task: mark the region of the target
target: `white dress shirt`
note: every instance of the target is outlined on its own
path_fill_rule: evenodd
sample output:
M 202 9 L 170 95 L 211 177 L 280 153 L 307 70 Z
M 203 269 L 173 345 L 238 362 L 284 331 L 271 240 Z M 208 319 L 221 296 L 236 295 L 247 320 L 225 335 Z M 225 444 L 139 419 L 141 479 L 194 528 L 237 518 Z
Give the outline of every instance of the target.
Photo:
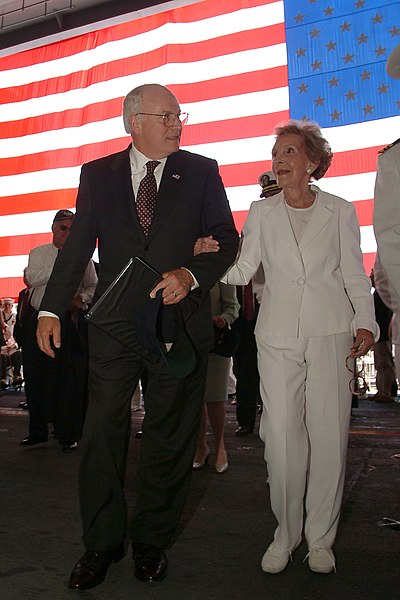
M 52 243 L 33 248 L 29 256 L 28 266 L 25 273 L 28 282 L 33 291 L 31 295 L 31 305 L 37 310 L 39 309 L 46 287 L 53 269 L 54 264 L 58 254 L 58 248 Z M 97 283 L 97 276 L 92 259 L 90 260 L 86 269 L 80 285 L 76 293 L 79 294 L 83 302 L 87 304 L 91 303 Z M 45 316 L 44 312 L 41 316 Z

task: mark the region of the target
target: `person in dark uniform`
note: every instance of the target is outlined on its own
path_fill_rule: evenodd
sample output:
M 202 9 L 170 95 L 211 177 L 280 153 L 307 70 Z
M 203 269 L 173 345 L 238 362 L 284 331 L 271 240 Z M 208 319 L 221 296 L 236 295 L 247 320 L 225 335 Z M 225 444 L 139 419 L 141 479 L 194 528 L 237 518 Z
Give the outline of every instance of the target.
M 389 332 L 393 314 L 392 310 L 384 303 L 375 285 L 374 274 L 374 270 L 372 270 L 370 276 L 372 285 L 375 289 L 373 294 L 376 322 L 378 323 L 380 331 L 379 339 L 375 342 L 373 347 L 376 376 L 376 385 L 377 391 L 375 395 L 371 398 L 376 402 L 384 403 L 393 402 L 397 394 L 397 388 L 396 375 L 390 332 Z
M 257 292 L 262 290 L 264 274 L 261 268 L 252 281 L 245 286 L 237 286 L 237 296 L 241 307 L 238 318 L 232 326 L 240 335 L 240 342 L 239 347 L 234 357 L 234 373 L 237 379 L 236 386 L 236 414 L 238 425 L 236 436 L 245 436 L 253 433 L 256 419 L 257 406 L 261 405 L 260 386 L 260 381 L 257 363 L 257 348 L 254 333 L 261 297 L 257 297 Z M 276 179 L 272 171 L 266 171 L 259 176 L 258 181 L 262 189 L 260 198 L 267 198 L 280 192 L 282 188 L 277 185 Z

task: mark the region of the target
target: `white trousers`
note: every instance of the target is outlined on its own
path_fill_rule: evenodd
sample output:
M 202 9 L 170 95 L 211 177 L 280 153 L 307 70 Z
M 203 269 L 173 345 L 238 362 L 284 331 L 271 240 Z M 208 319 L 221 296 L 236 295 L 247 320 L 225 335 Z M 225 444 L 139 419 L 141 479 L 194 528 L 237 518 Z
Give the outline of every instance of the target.
M 334 543 L 340 512 L 344 481 L 349 422 L 351 411 L 351 395 L 349 384 L 352 374 L 346 369 L 345 360 L 350 351 L 353 340 L 349 333 L 309 338 L 293 338 L 257 337 L 259 370 L 261 381 L 261 395 L 264 407 L 260 425 L 260 436 L 265 443 L 265 458 L 267 462 L 270 487 L 271 506 L 278 523 L 273 540 L 284 550 L 292 550 L 302 536 L 305 506 L 304 532 L 309 548 L 320 546 L 330 548 Z

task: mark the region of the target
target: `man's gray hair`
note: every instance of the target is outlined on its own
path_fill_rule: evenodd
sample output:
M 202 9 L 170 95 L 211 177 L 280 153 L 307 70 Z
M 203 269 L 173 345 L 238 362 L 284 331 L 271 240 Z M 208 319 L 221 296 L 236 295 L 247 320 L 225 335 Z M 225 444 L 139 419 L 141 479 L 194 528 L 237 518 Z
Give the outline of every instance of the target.
M 133 89 L 128 93 L 123 102 L 123 117 L 124 127 L 126 132 L 131 135 L 132 131 L 131 124 L 131 117 L 139 112 L 142 105 L 142 94 L 144 86 L 143 85 Z
M 172 92 L 162 85 L 155 83 L 148 84 L 144 84 L 135 88 L 128 93 L 123 102 L 123 119 L 125 130 L 128 134 L 132 135 L 131 120 L 132 116 L 140 113 L 143 107 L 143 95 L 145 90 L 154 89 L 161 89 L 166 90 L 173 96 Z

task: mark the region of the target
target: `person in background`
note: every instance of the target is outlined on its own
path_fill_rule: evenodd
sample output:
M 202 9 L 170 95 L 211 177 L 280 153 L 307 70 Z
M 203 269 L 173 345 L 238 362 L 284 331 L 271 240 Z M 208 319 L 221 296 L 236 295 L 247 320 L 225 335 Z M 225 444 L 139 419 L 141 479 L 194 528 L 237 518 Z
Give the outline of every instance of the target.
M 2 390 L 6 389 L 7 385 L 7 367 L 5 362 L 2 358 L 0 361 L 0 389 Z M 6 341 L 4 335 L 5 326 L 3 318 L 2 310 L 0 310 L 0 347 L 6 346 Z M 3 301 L 0 299 L 1 303 Z
M 22 362 L 21 355 L 21 351 L 11 332 L 11 328 L 7 325 L 4 325 L 3 332 L 3 338 L 4 342 L 1 346 L 2 373 L 3 375 L 1 381 L 1 388 L 5 389 L 10 386 L 22 386 L 23 380 L 21 373 Z M 10 381 L 6 381 L 8 377 Z
M 84 333 L 81 328 L 82 314 L 92 300 L 97 283 L 97 277 L 91 259 L 87 264 L 81 282 L 69 299 L 69 307 L 62 316 L 62 326 L 64 331 L 65 343 L 54 361 L 41 352 L 37 344 L 36 333 L 38 310 L 51 274 L 56 258 L 67 240 L 74 218 L 74 212 L 63 209 L 56 213 L 52 226 L 52 242 L 32 249 L 25 275 L 26 282 L 31 289 L 30 302 L 32 309 L 26 328 L 25 344 L 23 348 L 23 360 L 26 396 L 29 413 L 29 433 L 21 442 L 21 446 L 27 447 L 46 442 L 48 438 L 48 421 L 54 424 L 54 435 L 65 452 L 75 451 L 81 435 L 86 399 L 86 375 L 87 371 Z
M 231 405 L 236 405 L 236 378 L 233 371 L 233 359 L 231 359 L 229 372 L 228 383 L 228 401 L 229 399 Z
M 375 289 L 373 295 L 376 321 L 380 329 L 379 339 L 375 342 L 373 347 L 376 378 L 376 385 L 377 391 L 375 395 L 370 398 L 376 402 L 385 403 L 394 402 L 394 396 L 397 396 L 397 389 L 396 376 L 390 331 L 393 314 L 392 310 L 386 305 L 377 290 L 374 275 L 374 271 L 372 268 L 370 276 L 372 285 Z
M 393 294 L 393 301 L 397 303 L 400 296 L 400 195 L 400 138 L 379 151 L 377 165 L 377 171 L 374 194 L 374 214 L 373 218 L 374 230 L 380 262 Z M 389 76 L 396 80 L 400 80 L 400 43 L 392 51 L 386 63 L 386 70 Z M 393 311 L 398 315 L 400 311 Z M 387 305 L 392 307 L 392 302 Z
M 3 310 L 2 308 L 4 322 L 9 328 L 12 336 L 16 319 L 16 313 L 14 309 L 14 300 L 11 298 L 4 298 L 3 301 Z
M 23 272 L 23 281 L 25 286 L 19 293 L 17 303 L 16 321 L 14 327 L 14 336 L 20 348 L 25 347 L 27 327 L 31 316 L 34 310 L 30 302 L 30 297 L 32 290 L 27 281 L 26 276 L 26 267 Z
M 234 370 L 237 380 L 237 405 L 236 414 L 238 425 L 235 434 L 240 437 L 246 436 L 253 433 L 256 419 L 257 407 L 261 405 L 260 384 L 257 362 L 257 348 L 254 333 L 255 326 L 259 309 L 264 281 L 264 275 L 261 267 L 250 282 L 245 286 L 237 286 L 237 295 L 240 305 L 239 316 L 232 327 L 240 334 L 240 343 L 234 358 Z M 259 176 L 258 181 L 262 189 L 260 198 L 267 198 L 280 192 L 281 188 L 277 184 L 276 179 L 272 171 L 266 171 Z
M 214 441 L 214 466 L 216 473 L 221 474 L 227 471 L 229 464 L 224 442 L 225 410 L 225 404 L 228 392 L 228 384 L 231 358 L 219 355 L 214 352 L 210 352 L 208 360 L 206 385 L 202 415 L 197 443 L 195 458 L 193 464 L 193 470 L 200 470 L 207 464 L 210 452 L 207 441 L 207 424 L 209 419 L 212 429 Z M 212 319 L 215 328 L 220 329 L 230 327 L 238 316 L 239 306 L 236 296 L 235 286 L 230 286 L 219 282 L 210 289 Z
M 49 356 L 55 356 L 50 341 L 57 349 L 62 343 L 58 318 L 64 311 L 97 242 L 99 253 L 99 282 L 95 298 L 100 297 L 132 257 L 138 257 L 163 275 L 150 285 L 151 270 L 143 271 L 143 264 L 135 261 L 128 286 L 141 311 L 159 306 L 162 324 L 175 322 L 175 330 L 165 336 L 170 349 L 165 355 L 153 331 L 142 321 L 133 323 L 131 304 L 124 311 L 131 342 L 115 339 L 112 317 L 107 332 L 89 323 L 89 402 L 81 448 L 80 495 L 85 551 L 71 573 L 68 587 L 81 590 L 92 588 L 103 581 L 112 562 L 123 559 L 128 525 L 124 486 L 131 417 L 131 398 L 145 367 L 148 375 L 144 393 L 145 415 L 142 428 L 141 449 L 136 480 L 136 502 L 129 530 L 135 564 L 135 577 L 142 581 L 160 581 L 166 576 L 168 567 L 166 549 L 173 539 L 184 505 L 190 480 L 203 400 L 208 353 L 214 340 L 210 311 L 209 291 L 235 259 L 238 237 L 216 161 L 179 149 L 183 123 L 186 119 L 175 96 L 166 87 L 156 84 L 147 84 L 130 91 L 124 99 L 123 114 L 125 128 L 133 143 L 123 151 L 83 165 L 77 200 L 77 211 L 71 234 L 56 262 L 41 305 L 38 329 L 39 346 Z M 183 335 L 196 350 L 197 363 L 181 374 L 171 370 L 170 354 Z M 218 241 L 219 253 L 192 256 L 196 238 L 210 235 Z M 140 334 L 142 330 L 155 341 L 150 349 Z M 182 356 L 176 366 L 182 365 L 187 358 Z
M 303 527 L 309 551 L 307 556 L 309 568 L 317 573 L 329 573 L 335 568 L 334 543 L 339 520 L 343 489 L 352 392 L 349 386 L 353 375 L 352 362 L 371 348 L 378 331 L 375 321 L 370 282 L 364 271 L 357 218 L 353 204 L 321 190 L 310 181 L 322 178 L 331 164 L 332 153 L 318 126 L 309 122 L 291 121 L 276 130 L 276 138 L 272 153 L 272 169 L 282 192 L 272 197 L 252 203 L 244 226 L 241 249 L 235 263 L 223 278 L 223 282 L 246 286 L 261 265 L 266 276 L 255 330 L 263 407 L 260 425 L 260 434 L 265 443 L 265 458 L 268 465 L 271 505 L 278 524 L 274 536 L 261 561 L 263 572 L 278 573 L 285 569 L 293 552 L 302 542 Z

